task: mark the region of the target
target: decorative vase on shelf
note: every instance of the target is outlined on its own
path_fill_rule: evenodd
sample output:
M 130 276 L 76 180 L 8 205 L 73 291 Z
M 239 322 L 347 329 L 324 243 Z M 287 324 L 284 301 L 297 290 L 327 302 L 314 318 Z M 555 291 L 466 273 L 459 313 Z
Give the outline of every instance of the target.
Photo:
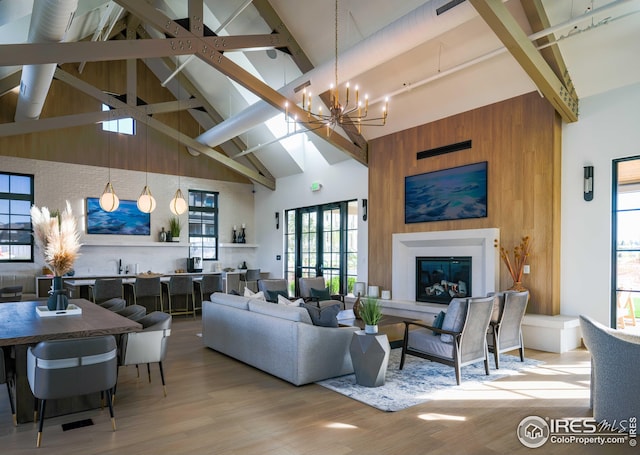
M 353 309 L 354 315 L 356 319 L 361 319 L 360 316 L 360 307 L 361 303 L 360 300 L 360 296 L 359 294 L 356 300 L 353 305 Z
M 47 308 L 51 311 L 55 311 L 66 310 L 68 306 L 68 299 L 67 292 L 63 286 L 63 281 L 61 276 L 54 276 L 52 289 L 49 293 L 50 295 L 47 301 Z

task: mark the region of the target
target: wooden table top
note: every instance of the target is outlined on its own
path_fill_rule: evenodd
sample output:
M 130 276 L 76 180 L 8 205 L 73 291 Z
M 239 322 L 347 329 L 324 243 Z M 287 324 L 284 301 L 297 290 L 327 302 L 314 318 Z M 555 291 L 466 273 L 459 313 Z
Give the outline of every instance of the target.
M 142 326 L 138 323 L 84 299 L 72 299 L 68 300 L 82 309 L 82 315 L 70 315 L 51 317 L 42 317 L 37 314 L 36 307 L 46 305 L 46 301 L 24 301 L 4 303 L 0 304 L 0 346 L 28 344 L 34 344 L 41 341 L 55 339 L 74 338 L 124 333 L 142 330 Z

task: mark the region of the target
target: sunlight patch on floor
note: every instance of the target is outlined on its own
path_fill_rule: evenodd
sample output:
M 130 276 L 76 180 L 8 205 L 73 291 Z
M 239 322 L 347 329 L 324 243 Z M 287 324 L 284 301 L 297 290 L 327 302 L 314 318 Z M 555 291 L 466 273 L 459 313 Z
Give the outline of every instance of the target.
M 448 415 L 444 414 L 432 413 L 422 414 L 418 415 L 418 418 L 423 420 L 430 421 L 446 420 L 449 421 L 466 421 L 466 417 L 462 416 Z
M 326 425 L 327 428 L 336 429 L 357 429 L 358 427 L 354 425 L 337 422 L 333 422 Z

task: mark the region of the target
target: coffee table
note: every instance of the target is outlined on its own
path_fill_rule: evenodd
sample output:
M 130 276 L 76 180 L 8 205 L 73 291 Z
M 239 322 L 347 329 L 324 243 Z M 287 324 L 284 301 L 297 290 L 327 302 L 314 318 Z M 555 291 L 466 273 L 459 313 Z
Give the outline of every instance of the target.
M 379 334 L 380 333 L 386 334 L 391 348 L 395 348 L 402 347 L 404 336 L 404 327 L 405 329 L 404 320 L 416 321 L 414 319 L 389 315 L 383 315 L 378 325 Z M 345 320 L 339 320 L 339 324 L 343 326 L 356 326 L 363 330 L 365 325 L 363 319 L 349 319 Z

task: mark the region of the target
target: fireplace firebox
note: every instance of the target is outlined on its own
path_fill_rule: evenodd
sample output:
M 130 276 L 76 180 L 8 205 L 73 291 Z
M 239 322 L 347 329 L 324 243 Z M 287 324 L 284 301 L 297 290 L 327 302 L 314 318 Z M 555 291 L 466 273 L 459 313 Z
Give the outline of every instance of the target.
M 472 257 L 416 257 L 416 300 L 423 302 L 447 304 L 455 297 L 470 297 L 472 288 L 471 277 L 471 273 Z

